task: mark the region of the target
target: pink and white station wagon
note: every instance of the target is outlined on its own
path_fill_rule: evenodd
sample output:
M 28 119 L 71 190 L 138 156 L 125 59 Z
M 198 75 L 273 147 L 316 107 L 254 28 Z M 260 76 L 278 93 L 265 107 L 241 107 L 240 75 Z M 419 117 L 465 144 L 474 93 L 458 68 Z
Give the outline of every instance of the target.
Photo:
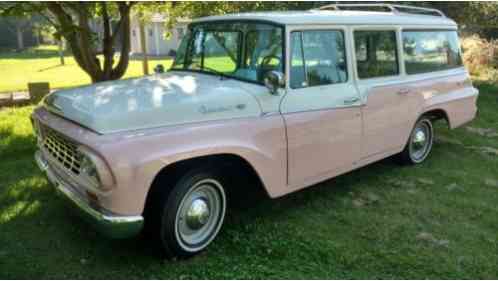
M 56 92 L 48 96 L 32 115 L 39 148 L 35 155 L 36 161 L 59 192 L 102 232 L 118 238 L 136 235 L 145 228 L 155 233 L 167 254 L 182 257 L 191 256 L 205 249 L 220 231 L 227 209 L 228 191 L 239 188 L 235 180 L 247 181 L 247 176 L 227 180 L 238 171 L 257 178 L 270 197 L 279 197 L 393 155 L 408 164 L 420 164 L 429 156 L 434 138 L 433 122 L 442 119 L 453 129 L 475 118 L 477 93 L 462 62 L 456 23 L 437 10 L 385 4 L 372 5 L 330 5 L 311 11 L 248 13 L 202 18 L 192 22 L 169 72 L 133 79 L 100 83 L 84 87 Z

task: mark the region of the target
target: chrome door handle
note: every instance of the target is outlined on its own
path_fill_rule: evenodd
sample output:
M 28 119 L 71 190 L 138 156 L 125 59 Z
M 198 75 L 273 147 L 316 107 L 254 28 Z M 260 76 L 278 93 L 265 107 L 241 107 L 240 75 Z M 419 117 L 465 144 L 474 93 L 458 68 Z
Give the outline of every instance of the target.
M 351 97 L 353 98 L 349 98 L 345 100 L 344 99 L 344 104 L 346 105 L 350 105 L 355 103 L 359 101 L 360 99 L 357 97 Z
M 412 91 L 409 89 L 402 89 L 398 91 L 397 94 L 401 95 L 405 95 L 410 93 Z

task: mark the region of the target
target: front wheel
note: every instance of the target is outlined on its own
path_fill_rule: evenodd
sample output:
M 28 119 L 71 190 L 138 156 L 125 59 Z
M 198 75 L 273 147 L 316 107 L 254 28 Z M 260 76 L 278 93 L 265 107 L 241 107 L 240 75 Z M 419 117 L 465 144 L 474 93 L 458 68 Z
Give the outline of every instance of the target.
M 433 145 L 434 135 L 432 123 L 430 119 L 426 117 L 421 117 L 417 122 L 414 127 L 412 131 L 409 139 L 403 151 L 399 154 L 399 158 L 403 163 L 408 164 L 418 164 L 423 162 L 427 158 L 431 151 Z
M 169 196 L 163 208 L 160 231 L 161 241 L 168 256 L 188 257 L 197 254 L 206 248 L 214 239 L 220 230 L 224 220 L 227 205 L 225 193 L 221 178 L 213 172 L 198 170 L 186 174 L 177 182 Z

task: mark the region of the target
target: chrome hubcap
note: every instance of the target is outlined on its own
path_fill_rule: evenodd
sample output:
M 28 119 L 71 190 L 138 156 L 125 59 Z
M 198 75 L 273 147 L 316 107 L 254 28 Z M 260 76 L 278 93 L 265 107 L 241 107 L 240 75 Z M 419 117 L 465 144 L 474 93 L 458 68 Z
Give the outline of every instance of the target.
M 184 250 L 192 252 L 199 251 L 208 245 L 214 238 L 221 227 L 224 218 L 226 201 L 223 188 L 219 182 L 213 179 L 206 179 L 196 183 L 183 198 L 177 212 L 175 222 L 175 234 L 178 242 Z
M 186 222 L 189 227 L 194 230 L 198 230 L 208 222 L 210 214 L 209 208 L 205 198 L 194 199 L 187 212 L 186 217 Z
M 425 144 L 427 139 L 426 136 L 425 132 L 421 130 L 417 130 L 419 131 L 416 131 L 415 136 L 414 134 L 413 144 L 416 149 L 421 149 L 423 148 Z
M 412 134 L 410 145 L 410 150 L 411 158 L 416 162 L 420 162 L 425 159 L 429 152 L 432 144 L 432 126 L 425 121 L 417 125 Z

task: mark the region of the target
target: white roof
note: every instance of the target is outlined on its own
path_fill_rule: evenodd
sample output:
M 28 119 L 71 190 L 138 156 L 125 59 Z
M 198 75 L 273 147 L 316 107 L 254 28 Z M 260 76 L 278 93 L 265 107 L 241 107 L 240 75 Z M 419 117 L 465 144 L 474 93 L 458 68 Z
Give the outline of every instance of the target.
M 446 26 L 456 28 L 457 24 L 452 20 L 446 17 L 438 16 L 388 12 L 366 11 L 330 10 L 310 10 L 308 11 L 263 12 L 244 13 L 234 14 L 230 14 L 219 16 L 212 16 L 200 18 L 192 21 L 194 22 L 224 20 L 256 20 L 269 21 L 286 25 L 290 25 L 327 24 L 348 25 L 352 24 L 359 25 L 429 25 Z

